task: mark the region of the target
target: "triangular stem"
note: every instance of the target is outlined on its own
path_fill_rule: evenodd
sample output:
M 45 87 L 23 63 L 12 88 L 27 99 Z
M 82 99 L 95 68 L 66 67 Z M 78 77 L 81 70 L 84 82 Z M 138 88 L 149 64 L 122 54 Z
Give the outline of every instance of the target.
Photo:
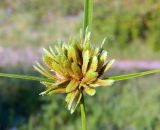
M 90 33 L 92 29 L 92 24 L 93 10 L 93 0 L 84 0 L 84 16 L 83 20 L 84 18 L 83 23 L 83 37 L 85 37 L 85 34 L 87 28 Z
M 92 20 L 93 6 L 93 0 L 84 0 L 84 14 L 83 29 L 83 37 L 85 40 L 86 28 L 88 32 L 91 32 L 92 24 Z M 80 103 L 81 116 L 82 126 L 82 130 L 87 130 L 86 121 L 86 115 L 85 108 L 84 97 L 82 93 L 81 105 Z

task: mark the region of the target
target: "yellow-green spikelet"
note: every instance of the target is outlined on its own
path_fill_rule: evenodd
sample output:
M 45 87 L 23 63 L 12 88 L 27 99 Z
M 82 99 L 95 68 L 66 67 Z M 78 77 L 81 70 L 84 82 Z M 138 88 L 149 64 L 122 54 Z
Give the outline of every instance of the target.
M 91 96 L 95 94 L 96 92 L 96 87 L 103 86 L 110 86 L 115 81 L 108 79 L 104 79 L 106 80 L 101 79 L 101 76 L 107 71 L 114 61 L 114 60 L 107 61 L 107 51 L 105 51 L 102 47 L 102 45 L 99 49 L 98 47 L 93 47 L 90 42 L 90 33 L 87 33 L 84 40 L 80 38 L 79 42 L 75 40 L 70 40 L 68 44 L 64 43 L 60 43 L 56 46 L 54 50 L 50 47 L 49 46 L 49 50 L 44 49 L 43 61 L 47 67 L 47 69 L 43 67 L 38 63 L 33 67 L 43 75 L 50 79 L 52 79 L 55 81 L 54 83 L 42 82 L 47 88 L 47 90 L 39 94 L 42 95 L 58 93 L 66 93 L 67 95 L 65 101 L 67 102 L 67 106 L 72 114 L 75 110 L 81 99 L 83 91 L 84 92 Z

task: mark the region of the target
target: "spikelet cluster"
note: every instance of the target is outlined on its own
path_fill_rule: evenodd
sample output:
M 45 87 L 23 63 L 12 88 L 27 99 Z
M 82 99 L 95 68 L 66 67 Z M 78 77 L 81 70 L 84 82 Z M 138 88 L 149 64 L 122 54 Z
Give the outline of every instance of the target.
M 107 60 L 107 51 L 105 51 L 102 47 L 104 43 L 104 40 L 102 43 L 101 47 L 99 48 L 91 45 L 90 38 L 90 33 L 86 33 L 85 38 L 83 40 L 82 35 L 80 35 L 80 40 L 76 41 L 77 40 L 71 40 L 70 39 L 68 43 L 60 43 L 52 49 L 50 46 L 48 50 L 44 49 L 43 61 L 46 66 L 47 67 L 43 67 L 41 64 L 37 63 L 34 67 L 36 70 L 49 79 L 53 79 L 54 83 L 48 82 L 41 82 L 46 86 L 47 90 L 39 94 L 43 95 L 59 93 L 65 93 L 66 95 L 65 102 L 66 100 L 68 110 L 72 113 L 74 112 L 82 97 L 83 92 L 84 92 L 89 95 L 92 96 L 96 93 L 96 88 L 100 86 L 111 86 L 114 81 L 110 79 L 103 79 L 101 78 L 104 73 L 108 70 L 114 61 L 115 60 Z

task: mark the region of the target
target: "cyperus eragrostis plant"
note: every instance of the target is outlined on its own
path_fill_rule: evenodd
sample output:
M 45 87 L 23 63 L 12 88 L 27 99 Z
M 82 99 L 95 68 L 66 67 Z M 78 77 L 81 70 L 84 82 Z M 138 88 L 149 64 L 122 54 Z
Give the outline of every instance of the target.
M 80 101 L 81 116 L 82 126 L 82 130 L 87 130 L 85 107 L 84 98 L 83 93 L 85 92 L 89 95 L 93 96 L 96 92 L 96 88 L 100 86 L 110 86 L 115 81 L 124 80 L 150 74 L 156 73 L 160 73 L 160 70 L 153 70 L 142 72 L 131 74 L 122 75 L 116 76 L 110 76 L 104 79 L 103 80 L 102 75 L 109 69 L 112 64 L 114 60 L 108 60 L 107 56 L 107 52 L 103 48 L 104 40 L 102 43 L 101 47 L 99 48 L 92 45 L 90 39 L 90 33 L 86 32 L 91 32 L 92 28 L 92 20 L 93 4 L 93 0 L 84 0 L 84 13 L 83 32 L 80 36 L 80 40 L 71 40 L 67 43 L 60 43 L 52 49 L 50 46 L 49 50 L 44 49 L 44 53 L 43 58 L 46 67 L 44 67 L 38 63 L 33 67 L 38 71 L 46 77 L 44 78 L 24 75 L 10 74 L 0 73 L 0 76 L 5 77 L 17 78 L 24 79 L 39 81 L 47 87 L 47 90 L 41 93 L 40 95 L 43 95 L 59 93 L 64 93 L 67 95 L 66 98 L 67 106 L 71 113 L 73 113 Z M 88 31 L 85 30 L 88 28 Z

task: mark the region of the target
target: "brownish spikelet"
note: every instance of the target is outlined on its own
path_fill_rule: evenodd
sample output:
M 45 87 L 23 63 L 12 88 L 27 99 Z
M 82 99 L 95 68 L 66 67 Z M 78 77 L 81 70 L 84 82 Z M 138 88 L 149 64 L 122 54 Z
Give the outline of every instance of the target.
M 49 51 L 45 49 L 44 48 L 44 53 L 43 60 L 47 67 L 48 67 L 48 71 L 38 63 L 35 67 L 35 69 L 48 78 L 52 78 L 55 82 L 54 83 L 42 82 L 46 87 L 48 89 L 40 94 L 42 95 L 60 93 L 66 93 L 67 95 L 65 101 L 66 101 L 68 110 L 72 113 L 74 112 L 82 97 L 83 92 L 91 96 L 95 95 L 96 91 L 95 89 L 100 86 L 108 86 L 112 85 L 114 81 L 109 79 L 104 80 L 99 78 L 110 68 L 110 67 L 113 63 L 114 60 L 109 61 L 109 62 L 105 59 L 107 59 L 107 51 L 105 51 L 102 47 L 104 43 L 103 41 L 101 48 L 95 47 L 93 47 L 90 41 L 90 33 L 86 33 L 85 39 L 75 40 L 71 39 L 68 44 L 60 42 L 58 46 L 56 46 L 54 50 L 50 47 L 49 46 Z

